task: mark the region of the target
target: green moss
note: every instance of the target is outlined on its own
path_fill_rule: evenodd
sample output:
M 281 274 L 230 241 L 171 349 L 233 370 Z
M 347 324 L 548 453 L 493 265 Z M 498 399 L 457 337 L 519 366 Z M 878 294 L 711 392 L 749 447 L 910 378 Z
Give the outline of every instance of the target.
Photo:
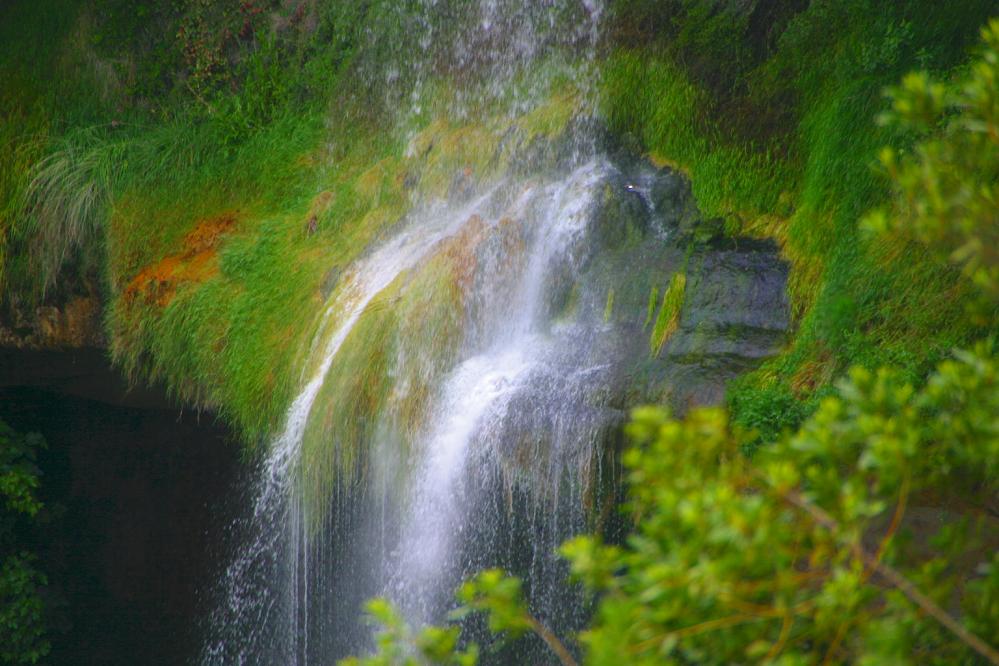
M 686 273 L 678 272 L 673 275 L 663 295 L 662 303 L 660 307 L 650 339 L 650 348 L 653 356 L 658 356 L 661 352 L 663 347 L 679 326 L 680 318 L 686 295 Z
M 445 248 L 421 266 L 400 276 L 370 303 L 338 351 L 336 361 L 318 395 L 303 442 L 302 472 L 303 490 L 313 510 L 309 513 L 321 520 L 327 500 L 337 483 L 349 483 L 369 474 L 367 445 L 374 441 L 373 435 L 377 428 L 379 441 L 403 447 L 384 455 L 409 455 L 403 445 L 414 440 L 424 426 L 428 402 L 443 373 L 453 365 L 463 330 L 463 291 L 461 285 L 470 248 L 454 248 L 454 252 Z
M 573 118 L 577 117 L 582 112 L 582 100 L 579 92 L 569 85 L 554 92 L 541 104 L 517 122 L 525 130 L 529 141 L 538 138 L 552 139 L 558 137 L 565 129 Z

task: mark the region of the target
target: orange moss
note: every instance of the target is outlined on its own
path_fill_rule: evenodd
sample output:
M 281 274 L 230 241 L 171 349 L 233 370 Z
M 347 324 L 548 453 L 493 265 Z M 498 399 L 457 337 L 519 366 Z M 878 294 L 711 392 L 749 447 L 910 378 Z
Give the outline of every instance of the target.
M 142 269 L 131 281 L 124 291 L 123 298 L 126 304 L 130 305 L 137 301 L 163 308 L 170 303 L 181 285 L 205 281 L 218 273 L 217 248 L 225 236 L 237 225 L 236 212 L 229 212 L 202 221 L 184 237 L 182 252 L 167 257 Z
M 454 274 L 455 279 L 463 294 L 467 292 L 473 282 L 477 261 L 475 249 L 484 237 L 487 226 L 483 219 L 477 215 L 472 215 L 459 232 L 445 242 L 442 253 L 448 262 Z

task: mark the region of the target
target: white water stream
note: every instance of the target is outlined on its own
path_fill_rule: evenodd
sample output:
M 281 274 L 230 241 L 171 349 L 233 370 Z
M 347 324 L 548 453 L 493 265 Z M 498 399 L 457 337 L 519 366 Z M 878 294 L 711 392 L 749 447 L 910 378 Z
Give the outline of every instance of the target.
M 512 400 L 536 386 L 536 380 L 557 363 L 552 346 L 558 340 L 545 329 L 546 279 L 553 266 L 578 261 L 589 212 L 604 167 L 593 161 L 570 174 L 565 179 L 545 187 L 527 189 L 510 212 L 513 216 L 526 217 L 531 225 L 527 263 L 513 297 L 512 315 L 495 321 L 488 348 L 462 362 L 449 376 L 434 409 L 431 430 L 421 443 L 405 501 L 400 540 L 387 562 L 388 594 L 402 604 L 412 620 L 419 622 L 433 620 L 434 602 L 449 591 L 438 586 L 455 582 L 446 573 L 459 569 L 452 542 L 463 532 L 483 487 L 474 470 L 469 470 L 470 456 L 481 466 L 506 424 L 517 418 Z
M 553 271 L 571 270 L 582 258 L 590 212 L 607 166 L 591 161 L 556 181 L 521 184 L 519 194 L 506 204 L 497 191 L 511 191 L 508 183 L 453 209 L 437 204 L 414 216 L 397 235 L 360 260 L 345 274 L 321 319 L 310 362 L 311 374 L 287 413 L 286 425 L 265 462 L 256 491 L 253 525 L 260 527 L 226 574 L 226 607 L 221 609 L 219 622 L 241 627 L 241 646 L 226 638 L 208 649 L 209 663 L 254 663 L 262 644 L 282 644 L 278 651 L 288 663 L 307 663 L 310 655 L 310 594 L 317 594 L 310 570 L 314 558 L 306 507 L 297 484 L 301 464 L 300 451 L 309 416 L 326 377 L 337 370 L 337 354 L 373 299 L 403 274 L 417 266 L 472 221 L 485 224 L 485 234 L 498 233 L 501 220 L 518 219 L 523 242 L 519 262 L 504 256 L 481 262 L 495 270 L 481 277 L 479 291 L 470 300 L 483 303 L 475 348 L 448 374 L 432 402 L 428 428 L 414 444 L 410 456 L 376 459 L 383 478 L 404 479 L 404 490 L 382 498 L 396 519 L 379 512 L 366 529 L 390 533 L 375 551 L 360 555 L 380 582 L 380 591 L 398 603 L 413 624 L 438 620 L 443 605 L 469 563 L 462 559 L 462 534 L 471 532 L 495 471 L 508 451 L 505 430 L 525 419 L 524 398 L 535 416 L 549 421 L 574 407 L 572 394 L 580 388 L 573 378 L 586 377 L 586 385 L 599 385 L 599 368 L 578 368 L 564 355 L 573 331 L 552 326 L 546 313 L 546 285 Z M 498 281 L 512 281 L 515 285 L 506 302 L 488 303 Z M 573 440 L 588 462 L 586 433 L 563 428 L 566 439 Z M 274 583 L 283 578 L 277 594 L 263 591 Z M 547 482 L 557 483 L 558 470 Z
M 287 412 L 284 428 L 274 441 L 253 489 L 253 515 L 237 529 L 242 544 L 220 584 L 222 602 L 216 611 L 203 661 L 212 664 L 284 664 L 330 663 L 345 650 L 365 650 L 366 637 L 357 635 L 358 598 L 382 593 L 396 602 L 412 624 L 440 621 L 456 584 L 504 542 L 505 531 L 512 528 L 536 542 L 530 569 L 539 573 L 538 589 L 561 585 L 560 575 L 548 571 L 558 540 L 581 528 L 579 489 L 590 465 L 599 425 L 578 415 L 600 385 L 604 366 L 573 348 L 586 345 L 590 331 L 556 323 L 549 312 L 553 289 L 586 258 L 593 205 L 608 170 L 607 164 L 584 152 L 568 160 L 577 166 L 558 173 L 506 178 L 472 199 L 422 205 L 399 224 L 399 231 L 347 268 L 322 313 L 303 374 L 303 386 Z M 381 491 L 342 486 L 333 502 L 344 500 L 352 519 L 317 533 L 301 488 L 303 440 L 327 379 L 339 372 L 338 356 L 353 332 L 377 296 L 402 277 L 416 271 L 473 222 L 485 225 L 484 236 L 498 238 L 514 224 L 517 244 L 482 243 L 466 301 L 464 343 L 428 401 L 426 424 L 400 454 L 389 441 L 368 441 L 373 478 L 382 480 Z M 478 0 L 471 14 L 476 23 L 449 51 L 460 66 L 481 65 L 497 96 L 508 87 L 524 61 L 545 55 L 550 44 L 559 40 L 593 49 L 601 5 L 587 0 L 576 8 L 585 19 L 565 37 L 555 19 L 560 7 L 580 4 L 571 0 L 545 2 Z M 504 517 L 496 502 L 513 506 L 510 474 L 536 474 L 530 484 L 540 497 L 553 497 L 567 475 L 572 489 L 567 508 L 535 502 L 528 513 L 531 525 L 519 525 L 512 507 Z M 429 56 L 416 69 L 414 101 L 429 71 Z M 520 114 L 536 103 L 529 90 L 510 110 Z M 539 514 L 569 512 L 571 524 L 559 525 Z M 512 471 L 510 460 L 527 456 L 531 470 Z M 463 116 L 466 100 L 460 94 L 453 115 Z M 424 0 L 427 16 L 444 4 Z M 534 437 L 526 448 L 517 448 L 525 436 Z M 428 26 L 426 41 L 437 37 Z M 502 485 L 507 499 L 496 497 Z

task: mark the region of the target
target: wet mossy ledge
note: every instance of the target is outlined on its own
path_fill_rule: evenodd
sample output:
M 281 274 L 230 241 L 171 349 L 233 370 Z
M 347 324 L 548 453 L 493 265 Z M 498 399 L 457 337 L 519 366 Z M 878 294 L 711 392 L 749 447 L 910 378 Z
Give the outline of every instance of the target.
M 308 369 L 303 366 L 325 302 L 336 289 L 339 277 L 363 254 L 392 233 L 415 205 L 471 191 L 508 169 L 512 161 L 556 161 L 559 137 L 563 137 L 576 99 L 559 94 L 526 117 L 496 120 L 502 127 L 435 119 L 408 138 L 390 138 L 373 145 L 361 140 L 340 157 L 324 154 L 328 147 L 321 143 L 295 157 L 297 188 L 272 204 L 255 199 L 253 188 L 220 199 L 194 214 L 170 201 L 151 201 L 147 191 L 126 191 L 111 216 L 107 240 L 110 290 L 107 317 L 111 354 L 130 374 L 166 381 L 183 401 L 218 408 L 254 441 L 274 432 Z M 424 300 L 437 293 L 446 307 L 449 275 L 440 274 L 440 283 L 424 278 Z M 356 382 L 377 367 L 377 360 L 362 356 L 347 374 Z M 537 128 L 538 117 L 548 113 L 566 118 L 558 124 Z M 371 307 L 390 311 L 398 308 L 388 296 Z
M 52 0 L 8 3 L 0 11 L 0 161 L 0 280 L 5 318 L 80 291 L 97 292 L 103 302 L 105 335 L 114 361 L 137 381 L 163 380 L 179 400 L 219 411 L 254 446 L 273 434 L 302 381 L 321 310 L 350 266 L 421 204 L 481 189 L 512 169 L 530 173 L 564 164 L 580 124 L 595 123 L 616 163 L 649 164 L 684 175 L 699 215 L 678 213 L 678 229 L 690 237 L 667 274 L 629 263 L 611 251 L 598 270 L 621 273 L 596 306 L 610 325 L 626 314 L 637 318 L 646 355 L 694 364 L 704 343 L 724 356 L 723 338 L 757 330 L 698 315 L 715 273 L 753 264 L 746 237 L 773 242 L 790 266 L 788 303 L 795 331 L 776 358 L 718 374 L 734 381 L 727 395 L 737 420 L 771 434 L 800 421 L 848 365 L 891 363 L 919 376 L 950 349 L 977 336 L 962 314 L 967 290 L 958 274 L 905 243 L 869 242 L 860 231 L 860 218 L 885 200 L 888 186 L 870 166 L 882 145 L 905 149 L 913 138 L 891 134 L 875 122 L 885 105 L 883 89 L 917 66 L 945 74 L 962 68 L 994 3 L 970 0 L 945 6 L 928 0 L 882 6 L 859 0 L 800 3 L 619 0 L 607 3 L 596 60 L 580 64 L 570 50 L 557 50 L 476 107 L 475 72 L 409 72 L 385 45 L 416 49 L 406 14 L 391 2 L 355 3 L 244 3 L 260 10 L 227 15 L 211 2 L 187 3 L 141 15 L 129 1 Z M 457 305 L 467 248 L 453 247 L 389 288 L 360 325 L 370 344 L 344 349 L 349 370 L 328 385 L 312 439 L 350 409 L 377 411 L 390 400 L 376 342 L 404 318 L 445 344 L 460 328 L 447 304 Z M 604 241 L 609 247 L 635 242 L 627 225 L 608 224 Z M 629 201 L 612 192 L 607 215 L 627 216 Z M 527 109 L 517 107 L 518 87 L 543 100 Z M 425 376 L 414 379 L 412 401 L 425 394 Z M 580 304 L 571 287 L 564 295 L 567 314 Z M 465 107 L 459 118 L 447 112 L 460 94 Z M 650 364 L 638 382 L 662 380 Z M 200 42 L 192 34 L 227 34 L 231 36 Z M 418 404 L 395 408 L 416 420 Z M 634 390 L 628 398 L 668 398 Z M 364 398 L 340 406 L 347 394 Z

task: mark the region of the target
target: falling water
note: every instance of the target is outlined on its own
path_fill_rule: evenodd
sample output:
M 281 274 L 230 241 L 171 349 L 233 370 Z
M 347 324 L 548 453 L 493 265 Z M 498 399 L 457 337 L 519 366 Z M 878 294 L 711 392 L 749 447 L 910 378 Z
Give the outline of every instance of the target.
M 607 406 L 614 352 L 603 319 L 592 311 L 564 322 L 557 317 L 578 274 L 593 253 L 594 209 L 613 167 L 592 151 L 592 138 L 577 130 L 561 168 L 524 175 L 506 174 L 474 196 L 418 202 L 393 235 L 369 252 L 342 275 L 319 320 L 299 391 L 259 473 L 251 516 L 235 527 L 242 544 L 223 579 L 204 657 L 205 663 L 323 663 L 370 646 L 370 633 L 357 622 L 361 600 L 378 594 L 391 598 L 413 624 L 441 621 L 462 578 L 483 566 L 504 565 L 527 578 L 538 613 L 562 631 L 578 628 L 586 614 L 583 602 L 568 586 L 554 552 L 561 540 L 586 528 L 585 495 L 592 499 L 601 437 L 620 421 L 620 412 Z M 423 270 L 457 241 L 468 237 L 474 268 L 463 293 L 465 331 L 450 361 L 441 365 L 421 423 L 402 446 L 389 432 L 388 415 L 373 415 L 375 437 L 366 443 L 365 474 L 338 480 L 328 510 L 304 495 L 302 446 L 326 381 L 342 370 L 337 362 L 352 333 L 386 289 Z M 575 53 L 584 90 L 601 10 L 593 0 L 440 2 L 424 0 L 417 17 L 424 30 L 419 42 L 435 53 L 423 59 L 404 58 L 389 68 L 388 83 L 400 80 L 399 70 L 409 68 L 415 114 L 434 60 L 448 59 L 455 69 L 475 70 L 489 85 L 476 91 L 476 101 L 503 96 L 525 63 L 552 55 L 554 44 Z M 446 42 L 433 15 L 447 7 L 461 14 L 468 29 Z M 520 92 L 506 113 L 520 115 L 538 103 L 531 89 Z M 455 119 L 468 115 L 470 97 L 459 93 L 448 112 Z M 396 358 L 397 376 L 413 360 Z M 393 391 L 404 395 L 409 388 L 400 382 Z M 328 455 L 336 456 L 336 432 Z
M 521 399 L 534 394 L 531 409 L 535 417 L 557 418 L 562 410 L 567 415 L 574 403 L 565 388 L 573 386 L 573 375 L 586 375 L 598 383 L 600 367 L 578 368 L 559 357 L 559 350 L 571 349 L 572 340 L 567 331 L 548 326 L 546 281 L 553 267 L 578 262 L 592 200 L 603 169 L 591 162 L 551 186 L 528 190 L 519 208 L 539 207 L 535 210 L 514 210 L 514 215 L 532 214 L 530 253 L 512 295 L 510 310 L 493 322 L 483 348 L 458 365 L 447 377 L 427 432 L 415 453 L 419 459 L 405 499 L 400 536 L 386 563 L 387 595 L 403 604 L 411 619 L 431 621 L 461 574 L 467 574 L 452 542 L 474 528 L 469 522 L 483 520 L 473 514 L 503 461 L 505 437 L 512 427 L 530 433 L 529 416 Z M 555 445 L 573 446 L 583 458 L 590 460 L 592 439 L 575 430 L 554 440 Z M 557 481 L 550 475 L 538 474 L 539 483 Z
M 449 83 L 444 121 L 494 132 L 497 169 L 475 181 L 460 165 L 446 197 L 413 188 L 409 212 L 340 275 L 321 311 L 302 316 L 315 330 L 302 370 L 301 387 L 249 490 L 251 512 L 232 527 L 233 557 L 212 596 L 214 606 L 203 654 L 204 664 L 325 664 L 372 649 L 372 632 L 361 620 L 364 602 L 375 595 L 390 598 L 411 625 L 445 622 L 461 580 L 486 567 L 501 567 L 523 578 L 533 613 L 558 634 L 569 636 L 588 621 L 587 600 L 569 582 L 556 548 L 574 533 L 608 530 L 617 496 L 615 453 L 627 408 L 641 401 L 669 402 L 679 407 L 719 399 L 719 386 L 775 350 L 787 325 L 786 270 L 773 248 L 753 241 L 731 242 L 693 233 L 700 220 L 685 179 L 602 146 L 593 101 L 594 60 L 602 10 L 597 0 L 421 0 L 384 6 L 401 42 L 393 57 L 372 27 L 372 58 L 359 60 L 358 73 L 385 89 L 388 105 L 402 109 L 392 130 L 410 137 L 433 116 L 427 108 L 441 79 Z M 541 108 L 557 82 L 569 79 L 582 101 L 560 134 L 524 137 L 519 120 Z M 687 271 L 685 312 L 665 353 L 661 341 L 650 341 L 661 293 L 677 271 Z M 542 643 L 527 641 L 483 656 L 496 663 L 543 664 L 553 661 Z M 414 138 L 407 158 L 418 167 L 424 150 Z M 490 639 L 474 621 L 464 627 L 475 639 Z

